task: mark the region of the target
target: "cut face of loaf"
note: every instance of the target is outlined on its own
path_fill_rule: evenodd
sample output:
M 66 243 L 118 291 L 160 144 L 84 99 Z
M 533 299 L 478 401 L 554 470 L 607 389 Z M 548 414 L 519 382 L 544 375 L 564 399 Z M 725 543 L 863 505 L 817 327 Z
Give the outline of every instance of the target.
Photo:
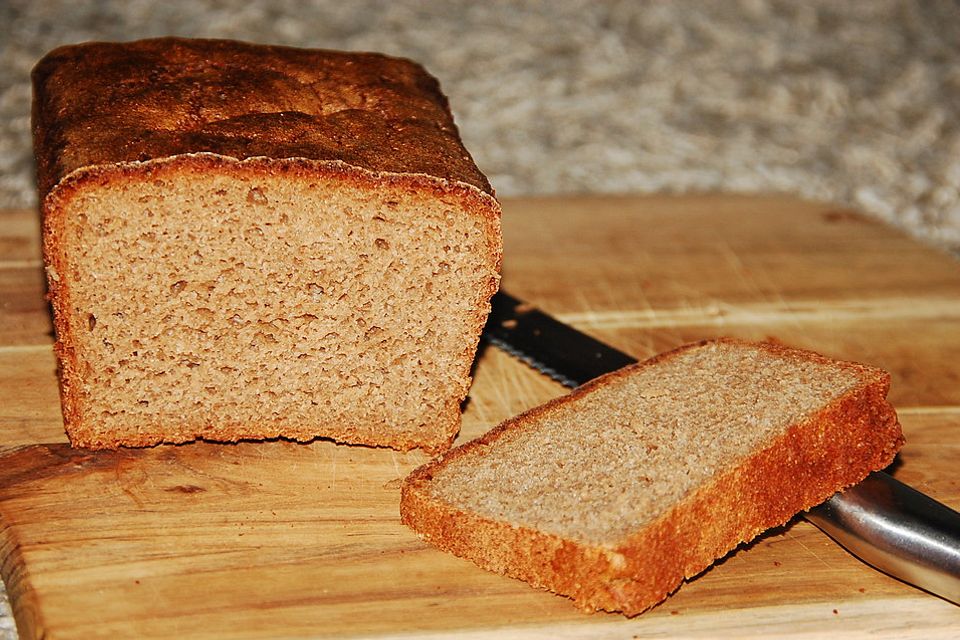
M 56 329 L 62 403 L 67 433 L 73 445 L 100 448 L 207 440 L 325 437 L 349 443 L 438 451 L 447 448 L 457 432 L 478 339 L 500 276 L 500 210 L 489 184 L 463 146 L 438 82 L 414 62 L 375 54 L 286 48 L 230 41 L 164 38 L 123 43 L 89 43 L 55 49 L 34 68 L 33 131 L 44 223 L 44 253 Z
M 497 280 L 496 221 L 485 213 L 486 202 L 472 193 L 382 178 L 374 180 L 349 168 L 274 161 L 235 161 L 201 156 L 80 176 L 60 195 L 48 220 L 47 251 L 57 317 L 67 430 L 75 445 L 93 447 L 179 442 L 201 438 L 220 441 L 281 436 L 303 440 L 323 436 L 346 442 L 433 449 L 447 446 L 459 427 L 460 404 L 467 391 L 472 358 Z
M 572 598 L 580 608 L 637 614 L 652 606 L 735 547 L 891 463 L 903 440 L 895 412 L 885 399 L 890 377 L 880 370 L 773 345 L 723 340 L 687 346 L 596 380 L 568 395 L 502 424 L 484 436 L 415 471 L 403 484 L 401 519 L 437 547 L 472 560 L 481 566 Z

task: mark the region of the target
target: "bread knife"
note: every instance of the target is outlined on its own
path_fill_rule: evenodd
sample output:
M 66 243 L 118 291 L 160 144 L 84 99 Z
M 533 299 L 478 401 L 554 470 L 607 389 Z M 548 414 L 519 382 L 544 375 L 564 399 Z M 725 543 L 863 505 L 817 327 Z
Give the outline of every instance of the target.
M 880 471 L 872 473 L 860 483 L 836 494 L 803 514 L 805 518 L 859 559 L 885 573 L 960 606 L 960 513 Z M 632 356 L 611 347 L 527 304 L 501 291 L 492 299 L 492 310 L 483 334 L 486 341 L 500 348 L 568 387 L 576 387 L 596 377 L 637 362 Z

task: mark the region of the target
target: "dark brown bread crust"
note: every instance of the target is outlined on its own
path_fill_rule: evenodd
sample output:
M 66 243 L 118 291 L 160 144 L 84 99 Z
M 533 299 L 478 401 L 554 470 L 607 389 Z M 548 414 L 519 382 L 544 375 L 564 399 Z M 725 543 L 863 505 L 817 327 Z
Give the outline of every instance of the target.
M 492 195 L 491 187 L 461 143 L 446 101 L 435 78 L 411 61 L 369 53 L 349 53 L 251 44 L 233 41 L 163 38 L 124 43 L 89 43 L 58 48 L 43 58 L 33 70 L 34 95 L 33 128 L 41 199 L 64 177 L 78 168 L 157 159 L 187 153 L 209 152 L 240 159 L 255 157 L 337 160 L 374 172 L 425 174 L 451 182 L 466 183 Z
M 783 524 L 796 514 L 817 505 L 837 491 L 857 483 L 869 474 L 890 464 L 904 441 L 895 411 L 886 400 L 890 376 L 880 370 L 854 363 L 839 363 L 810 352 L 765 343 L 759 346 L 779 355 L 853 368 L 868 381 L 789 430 L 767 447 L 753 453 L 739 467 L 730 469 L 682 500 L 658 520 L 622 540 L 616 549 L 602 548 L 486 518 L 433 498 L 429 488 L 434 471 L 440 466 L 485 447 L 512 429 L 522 429 L 532 420 L 558 406 L 578 400 L 600 386 L 707 343 L 687 345 L 597 379 L 564 396 L 507 421 L 476 440 L 452 450 L 442 458 L 416 469 L 403 483 L 401 502 L 401 520 L 431 543 L 444 550 L 469 559 L 487 569 L 529 582 L 534 586 L 573 598 L 576 605 L 586 610 L 620 611 L 632 617 L 661 602 L 687 579 L 696 576 L 729 551 L 770 528 Z M 733 345 L 740 341 L 723 339 Z

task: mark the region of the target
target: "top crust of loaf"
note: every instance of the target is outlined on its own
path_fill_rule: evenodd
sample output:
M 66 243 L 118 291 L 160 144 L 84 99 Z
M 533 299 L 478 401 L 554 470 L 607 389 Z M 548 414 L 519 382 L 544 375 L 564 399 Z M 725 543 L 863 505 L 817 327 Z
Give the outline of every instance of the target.
M 33 70 L 34 93 L 33 126 L 40 194 L 43 199 L 64 177 L 81 168 L 142 162 L 187 154 L 210 153 L 241 160 L 256 157 L 340 162 L 375 173 L 416 174 L 467 185 L 493 196 L 493 190 L 462 144 L 447 103 L 435 78 L 412 61 L 370 53 L 349 53 L 251 44 L 233 41 L 162 38 L 123 43 L 94 42 L 57 48 L 42 59 Z

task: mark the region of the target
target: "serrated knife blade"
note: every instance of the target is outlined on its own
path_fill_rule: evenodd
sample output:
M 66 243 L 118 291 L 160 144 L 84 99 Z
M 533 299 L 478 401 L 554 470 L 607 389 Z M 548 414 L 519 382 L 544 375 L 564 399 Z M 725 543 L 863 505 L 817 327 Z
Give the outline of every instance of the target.
M 804 514 L 805 518 L 862 561 L 885 573 L 956 604 L 960 604 L 960 513 L 882 472 L 874 472 L 859 484 L 835 495 Z M 568 387 L 576 387 L 596 377 L 634 363 L 637 359 L 602 342 L 501 291 L 494 296 L 490 315 L 483 335 L 487 341 Z

